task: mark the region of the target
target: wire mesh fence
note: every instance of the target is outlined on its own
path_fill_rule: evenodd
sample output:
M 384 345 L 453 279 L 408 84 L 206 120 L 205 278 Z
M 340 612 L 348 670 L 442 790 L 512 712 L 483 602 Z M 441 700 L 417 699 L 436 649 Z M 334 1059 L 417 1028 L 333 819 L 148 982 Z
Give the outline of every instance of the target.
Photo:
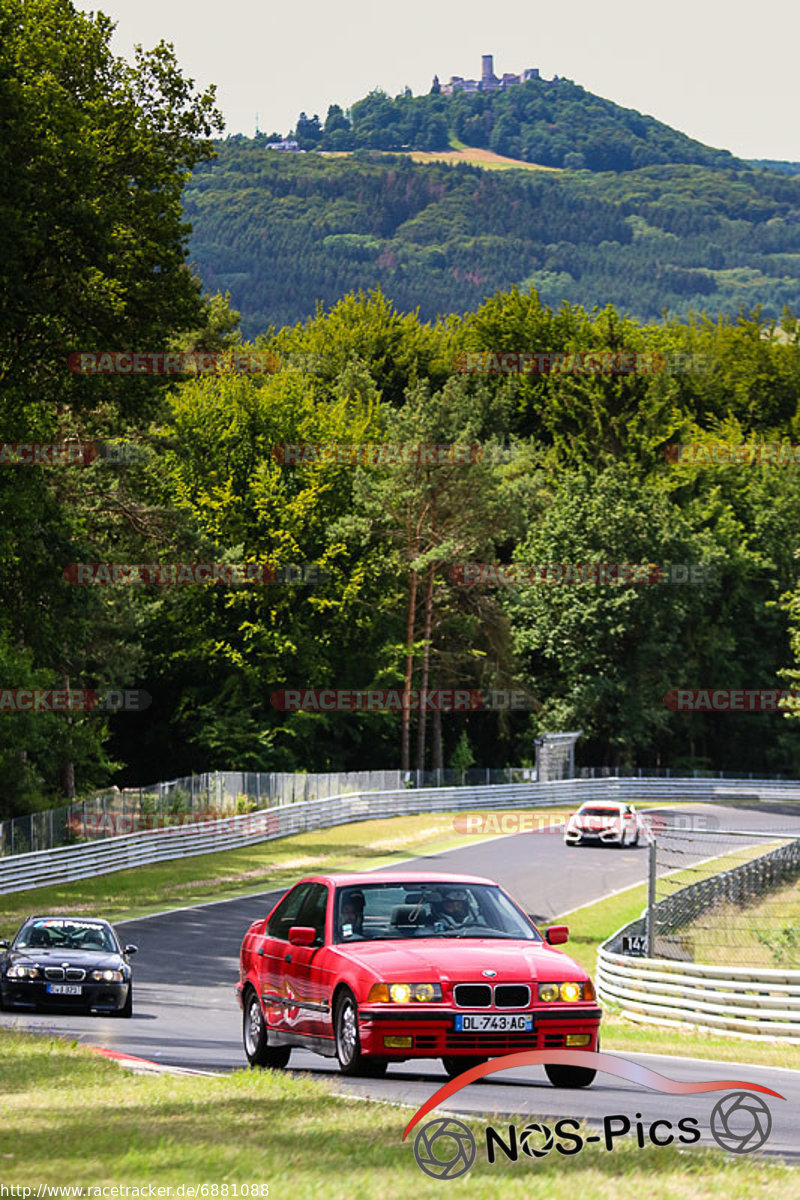
M 659 829 L 650 850 L 650 881 L 647 923 L 648 954 L 657 957 L 697 963 L 795 969 L 800 967 L 800 838 L 796 832 L 727 831 L 696 827 Z
M 0 856 L 15 855 L 116 835 L 177 825 L 199 823 L 215 818 L 355 792 L 392 791 L 408 787 L 434 787 L 475 786 L 535 781 L 536 769 L 527 767 L 510 767 L 498 769 L 411 771 L 388 770 L 316 774 L 237 772 L 230 771 L 200 774 L 137 788 L 112 788 L 87 799 L 54 809 L 33 813 L 0 822 Z

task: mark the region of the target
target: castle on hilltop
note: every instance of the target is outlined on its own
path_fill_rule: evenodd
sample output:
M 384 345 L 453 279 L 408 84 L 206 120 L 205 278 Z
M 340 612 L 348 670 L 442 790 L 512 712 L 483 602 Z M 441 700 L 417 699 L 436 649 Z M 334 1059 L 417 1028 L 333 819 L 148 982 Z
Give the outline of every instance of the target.
M 452 76 L 447 84 L 440 85 L 438 76 L 434 76 L 432 91 L 447 95 L 459 92 L 491 92 L 505 89 L 514 85 L 542 78 L 538 68 L 524 69 L 521 74 L 505 73 L 500 79 L 494 74 L 493 63 L 493 55 L 482 55 L 482 71 L 480 80 L 466 79 L 459 76 Z M 552 80 L 542 82 L 556 82 L 558 78 L 557 74 Z

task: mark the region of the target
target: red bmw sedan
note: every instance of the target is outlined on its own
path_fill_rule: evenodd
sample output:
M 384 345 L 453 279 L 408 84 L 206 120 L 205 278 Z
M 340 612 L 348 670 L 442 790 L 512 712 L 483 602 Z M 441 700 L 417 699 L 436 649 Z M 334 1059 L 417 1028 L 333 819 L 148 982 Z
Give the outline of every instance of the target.
M 237 997 L 243 1012 L 243 1047 L 251 1066 L 283 1068 L 295 1047 L 337 1058 L 344 1075 L 381 1075 L 391 1061 L 439 1057 L 451 1076 L 492 1058 L 524 1049 L 569 1048 L 597 1049 L 600 1013 L 591 979 L 582 967 L 556 946 L 568 941 L 566 926 L 550 926 L 543 935 L 516 902 L 498 884 L 480 877 L 384 872 L 307 877 L 291 888 L 265 918 L 252 924 L 242 940 Z M 582 1087 L 592 1083 L 596 1071 L 553 1064 L 545 1067 L 550 1081 L 558 1087 Z

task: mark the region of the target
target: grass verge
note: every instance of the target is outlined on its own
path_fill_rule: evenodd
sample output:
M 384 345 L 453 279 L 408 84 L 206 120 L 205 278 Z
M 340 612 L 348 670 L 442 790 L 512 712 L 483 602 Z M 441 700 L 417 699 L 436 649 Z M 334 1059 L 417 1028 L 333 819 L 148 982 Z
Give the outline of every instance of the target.
M 618 1139 L 612 1152 L 593 1145 L 568 1158 L 554 1152 L 539 1160 L 520 1155 L 519 1163 L 487 1163 L 481 1122 L 469 1121 L 479 1147 L 470 1173 L 446 1183 L 429 1178 L 416 1166 L 410 1139 L 400 1141 L 412 1109 L 343 1098 L 327 1083 L 277 1072 L 241 1072 L 217 1078 L 132 1075 L 82 1047 L 42 1037 L 0 1032 L 3 1073 L 0 1137 L 0 1180 L 7 1186 L 36 1188 L 40 1185 L 68 1187 L 208 1185 L 207 1196 L 223 1197 L 222 1185 L 249 1185 L 251 1195 L 265 1195 L 258 1185 L 268 1185 L 273 1200 L 291 1194 L 293 1200 L 370 1200 L 386 1194 L 423 1200 L 443 1196 L 473 1200 L 546 1200 L 560 1193 L 591 1196 L 597 1200 L 639 1200 L 644 1187 L 665 1200 L 769 1196 L 771 1200 L 792 1200 L 797 1194 L 797 1170 L 780 1162 L 729 1157 L 717 1150 L 681 1150 L 671 1146 L 638 1150 L 634 1138 Z

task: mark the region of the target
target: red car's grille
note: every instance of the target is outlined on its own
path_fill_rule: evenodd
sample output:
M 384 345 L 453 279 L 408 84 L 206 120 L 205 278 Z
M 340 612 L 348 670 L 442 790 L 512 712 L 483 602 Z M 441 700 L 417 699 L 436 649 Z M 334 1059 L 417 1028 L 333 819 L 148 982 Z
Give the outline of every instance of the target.
M 507 985 L 501 984 L 494 987 L 494 998 L 495 1006 L 499 1008 L 527 1008 L 530 1003 L 530 987 L 526 985 L 515 984 Z
M 453 987 L 453 995 L 455 1004 L 461 1007 L 489 1007 L 492 1003 L 492 990 L 489 984 L 458 984 Z

